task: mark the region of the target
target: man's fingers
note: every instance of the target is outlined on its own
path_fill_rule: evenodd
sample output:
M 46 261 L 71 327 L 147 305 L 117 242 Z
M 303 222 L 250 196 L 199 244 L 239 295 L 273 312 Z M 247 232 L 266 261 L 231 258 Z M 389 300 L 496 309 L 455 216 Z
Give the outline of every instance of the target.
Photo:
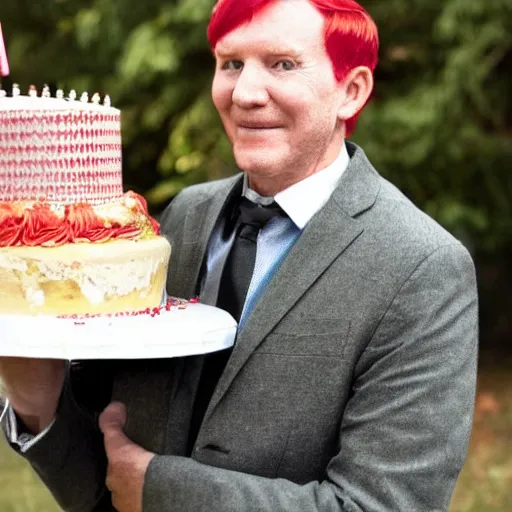
M 144 482 L 144 477 L 148 466 L 154 454 L 144 449 L 130 440 L 123 431 L 127 418 L 127 411 L 124 404 L 113 402 L 100 414 L 99 425 L 104 437 L 104 444 L 108 462 L 105 484 L 110 491 L 113 507 L 120 512 L 142 512 L 142 497 Z

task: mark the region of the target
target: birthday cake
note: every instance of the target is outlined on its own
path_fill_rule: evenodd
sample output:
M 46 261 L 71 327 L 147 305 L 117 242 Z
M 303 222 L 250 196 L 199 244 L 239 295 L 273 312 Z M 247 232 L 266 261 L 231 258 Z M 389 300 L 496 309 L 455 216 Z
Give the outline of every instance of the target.
M 133 192 L 123 193 L 121 155 L 120 111 L 107 104 L 100 105 L 97 94 L 90 103 L 85 95 L 77 102 L 72 94 L 67 100 L 60 92 L 57 98 L 50 98 L 47 89 L 42 97 L 0 94 L 0 313 L 60 315 L 65 314 L 97 314 L 136 310 L 158 306 L 162 300 L 171 248 L 166 239 L 159 235 L 159 224 L 149 216 L 145 199 Z

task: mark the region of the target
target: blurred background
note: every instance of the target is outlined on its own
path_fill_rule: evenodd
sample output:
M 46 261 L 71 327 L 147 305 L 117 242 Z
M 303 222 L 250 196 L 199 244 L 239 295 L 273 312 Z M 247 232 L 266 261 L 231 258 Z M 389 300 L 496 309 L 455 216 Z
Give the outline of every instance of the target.
M 512 305 L 512 167 L 512 0 L 361 0 L 380 27 L 381 48 L 374 99 L 366 109 L 352 139 L 363 147 L 378 170 L 466 245 L 476 261 L 480 289 L 481 339 L 478 392 L 470 454 L 456 488 L 450 512 L 502 512 L 512 510 Z M 16 82 L 26 94 L 29 84 L 81 91 L 109 93 L 115 106 L 122 110 L 125 186 L 146 196 L 155 215 L 185 186 L 235 173 L 230 148 L 210 99 L 213 60 L 206 41 L 205 29 L 214 0 L 0 0 L 0 16 L 11 66 L 11 77 L 2 84 L 7 88 Z M 0 439 L 0 512 L 54 512 L 58 509 L 26 464 L 10 452 Z

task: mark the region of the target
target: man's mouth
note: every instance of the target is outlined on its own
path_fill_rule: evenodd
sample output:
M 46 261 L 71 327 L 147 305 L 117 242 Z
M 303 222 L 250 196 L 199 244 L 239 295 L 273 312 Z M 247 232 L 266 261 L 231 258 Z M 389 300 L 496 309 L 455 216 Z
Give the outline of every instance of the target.
M 245 130 L 255 130 L 253 131 L 260 130 L 268 130 L 277 129 L 281 127 L 276 125 L 271 125 L 245 124 L 239 124 L 238 127 Z

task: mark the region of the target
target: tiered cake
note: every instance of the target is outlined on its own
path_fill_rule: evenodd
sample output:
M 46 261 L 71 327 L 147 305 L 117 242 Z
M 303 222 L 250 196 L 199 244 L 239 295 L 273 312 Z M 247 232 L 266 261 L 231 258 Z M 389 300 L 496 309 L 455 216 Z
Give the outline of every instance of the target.
M 79 313 L 110 313 L 156 307 L 161 303 L 166 277 L 170 246 L 166 239 L 159 235 L 158 223 L 149 216 L 144 198 L 132 192 L 123 194 L 122 184 L 120 110 L 94 102 L 27 96 L 4 97 L 0 96 L 0 313 L 57 315 Z

